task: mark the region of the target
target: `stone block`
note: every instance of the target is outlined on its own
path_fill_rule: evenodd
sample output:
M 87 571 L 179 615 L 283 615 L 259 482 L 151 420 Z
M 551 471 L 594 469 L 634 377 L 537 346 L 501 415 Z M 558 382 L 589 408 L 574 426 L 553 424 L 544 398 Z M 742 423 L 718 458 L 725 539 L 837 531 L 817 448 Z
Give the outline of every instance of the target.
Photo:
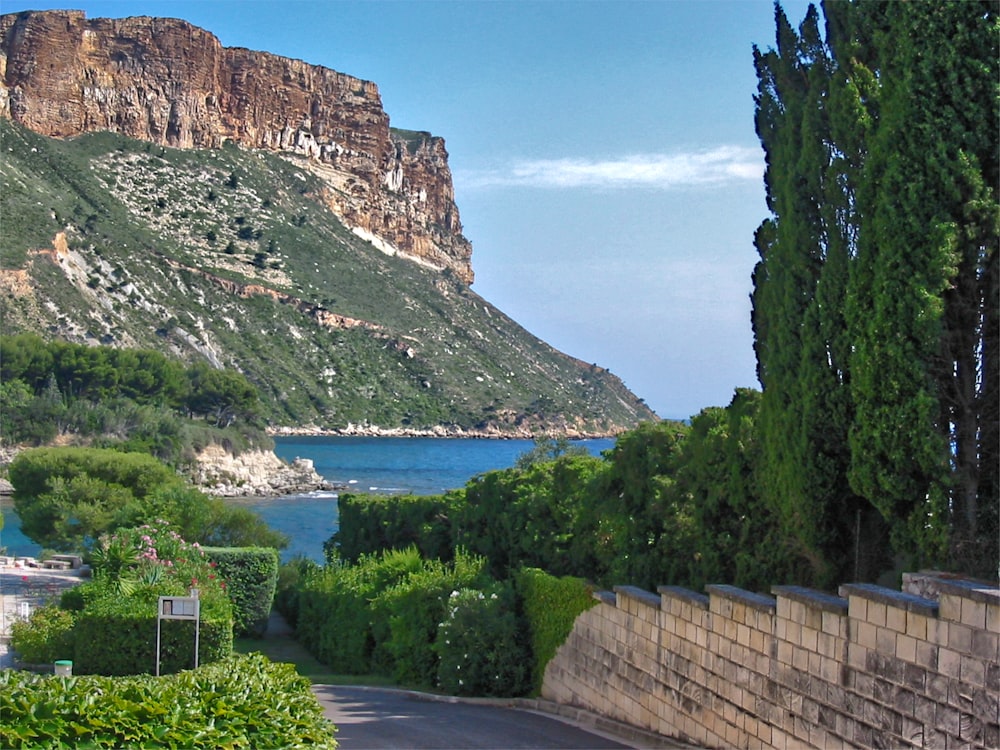
M 919 640 L 923 640 L 927 638 L 927 627 L 928 617 L 924 614 L 912 612 L 906 612 L 906 628 L 905 633 L 909 636 Z
M 949 634 L 948 647 L 953 650 L 966 654 L 972 654 L 972 628 L 964 625 L 952 623 L 949 628 Z
M 1000 663 L 1000 634 L 992 633 L 986 630 L 975 629 L 972 633 L 972 644 L 971 651 L 972 655 L 987 661 L 996 663 Z
M 918 640 L 916 648 L 916 663 L 928 670 L 936 671 L 938 667 L 938 646 L 928 642 Z
M 825 657 L 821 657 L 819 674 L 824 681 L 831 684 L 835 684 L 840 681 L 841 671 L 841 664 L 838 659 Z
M 808 673 L 809 667 L 808 662 L 809 652 L 806 651 L 800 648 L 794 648 L 792 655 L 792 663 L 795 668 L 801 672 Z
M 846 624 L 847 620 L 841 615 L 836 613 L 823 611 L 821 619 L 821 631 L 832 636 L 842 637 L 846 637 Z
M 991 603 L 987 603 L 986 622 L 986 630 L 991 633 L 1000 634 L 1000 603 L 995 604 Z
M 905 688 L 897 687 L 894 691 L 892 699 L 892 706 L 895 711 L 908 716 L 912 716 L 914 711 L 915 701 L 915 694 Z
M 867 621 L 877 627 L 885 627 L 887 623 L 887 605 L 880 601 L 872 601 L 871 599 L 868 603 L 867 614 Z
M 972 698 L 972 711 L 973 715 L 983 722 L 995 724 L 1000 723 L 1000 696 L 995 692 L 984 690 L 974 690 Z
M 922 692 L 925 688 L 927 671 L 920 666 L 915 664 L 904 664 L 903 682 L 909 689 Z
M 996 693 L 1000 693 L 1000 662 L 996 663 L 987 663 L 985 673 L 985 684 L 987 689 Z
M 801 639 L 800 643 L 803 648 L 809 651 L 818 652 L 818 637 L 819 631 L 814 628 L 804 626 L 799 634 Z
M 984 661 L 975 657 L 962 655 L 960 659 L 961 667 L 960 680 L 967 685 L 978 687 L 985 687 L 985 665 Z
M 866 668 L 870 649 L 858 643 L 848 643 L 847 656 L 847 663 L 852 668 L 862 670 Z
M 886 627 L 876 627 L 876 650 L 883 655 L 894 655 L 896 648 L 896 632 Z
M 942 619 L 936 618 L 928 618 L 927 625 L 927 640 L 937 646 L 947 646 L 949 637 L 950 623 Z
M 961 622 L 961 614 L 962 597 L 952 593 L 941 593 L 939 600 L 939 615 L 941 619 L 947 620 L 953 622 Z
M 896 657 L 908 662 L 916 662 L 916 646 L 917 642 L 915 638 L 906 635 L 902 633 L 898 633 L 896 637 L 896 648 L 895 653 Z
M 874 688 L 875 678 L 870 674 L 862 672 L 857 672 L 854 676 L 854 692 L 865 698 L 871 698 L 874 694 Z
M 895 685 L 877 676 L 874 680 L 873 698 L 882 705 L 892 705 L 895 694 Z
M 914 701 L 913 716 L 916 721 L 925 726 L 933 726 L 935 721 L 936 711 L 939 704 L 932 700 L 918 694 L 914 694 Z
M 972 628 L 981 629 L 985 629 L 987 620 L 987 602 L 963 597 L 961 600 L 961 623 Z
M 867 610 L 868 600 L 862 596 L 856 595 L 850 595 L 848 598 L 848 615 L 851 620 L 862 622 L 868 621 Z
M 959 711 L 949 706 L 938 705 L 935 715 L 934 727 L 939 730 L 951 736 L 958 737 L 960 729 L 960 719 L 961 715 Z
M 877 630 L 875 626 L 867 622 L 862 621 L 857 624 L 857 631 L 856 642 L 867 649 L 875 649 L 877 646 L 876 640 Z
M 890 628 L 898 633 L 905 633 L 906 627 L 906 609 L 894 606 L 888 606 L 886 610 L 886 627 Z

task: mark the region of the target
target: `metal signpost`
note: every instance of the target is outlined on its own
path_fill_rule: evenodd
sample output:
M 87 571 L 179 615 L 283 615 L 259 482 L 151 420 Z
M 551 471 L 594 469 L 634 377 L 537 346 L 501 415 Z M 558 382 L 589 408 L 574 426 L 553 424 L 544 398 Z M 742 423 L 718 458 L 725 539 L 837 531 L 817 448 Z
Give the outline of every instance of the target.
M 155 675 L 160 677 L 161 645 L 161 625 L 163 620 L 182 620 L 195 621 L 194 668 L 198 668 L 198 659 L 200 628 L 200 602 L 197 589 L 191 589 L 191 596 L 184 597 L 172 596 L 160 596 L 158 603 L 157 632 L 156 639 L 156 668 Z

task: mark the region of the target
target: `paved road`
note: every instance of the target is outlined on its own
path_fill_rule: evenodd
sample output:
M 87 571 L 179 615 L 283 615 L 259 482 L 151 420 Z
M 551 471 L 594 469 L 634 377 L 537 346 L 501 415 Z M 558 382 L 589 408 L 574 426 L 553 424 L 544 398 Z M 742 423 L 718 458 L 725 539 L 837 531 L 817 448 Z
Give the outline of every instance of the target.
M 413 750 L 518 749 L 571 749 L 626 748 L 630 746 L 593 733 L 551 717 L 523 710 L 494 706 L 422 699 L 408 692 L 380 689 L 316 685 L 313 689 L 324 708 L 326 716 L 334 721 L 339 730 L 336 736 L 342 750 L 399 749 Z

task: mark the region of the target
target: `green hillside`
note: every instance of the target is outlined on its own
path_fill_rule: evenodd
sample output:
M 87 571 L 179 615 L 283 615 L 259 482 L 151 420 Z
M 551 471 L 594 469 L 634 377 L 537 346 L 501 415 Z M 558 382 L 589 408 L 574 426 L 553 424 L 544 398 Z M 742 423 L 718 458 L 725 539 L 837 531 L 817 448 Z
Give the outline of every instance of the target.
M 454 277 L 381 252 L 346 229 L 326 207 L 321 197 L 332 188 L 289 157 L 228 147 L 218 150 L 175 150 L 100 132 L 69 140 L 52 140 L 0 119 L 0 304 L 4 333 L 36 332 L 49 339 L 153 348 L 189 362 L 200 359 L 242 371 L 259 389 L 265 416 L 272 426 L 314 426 L 333 430 L 364 423 L 384 428 L 428 429 L 441 424 L 479 432 L 549 431 L 607 434 L 656 416 L 608 370 L 567 357 L 533 336 Z

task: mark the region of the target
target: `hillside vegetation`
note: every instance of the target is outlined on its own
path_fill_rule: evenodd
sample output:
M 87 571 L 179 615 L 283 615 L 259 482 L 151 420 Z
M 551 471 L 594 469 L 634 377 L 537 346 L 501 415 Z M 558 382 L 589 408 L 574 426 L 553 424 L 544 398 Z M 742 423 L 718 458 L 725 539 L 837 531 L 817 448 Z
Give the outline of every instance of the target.
M 218 150 L 175 150 L 102 132 L 67 140 L 48 139 L 0 119 L 3 231 L 0 235 L 0 309 L 7 334 L 34 331 L 48 339 L 154 349 L 189 362 L 200 360 L 242 372 L 260 392 L 262 417 L 272 426 L 312 426 L 334 429 L 360 424 L 420 430 L 442 425 L 485 434 L 611 434 L 656 416 L 609 371 L 568 357 L 534 337 L 452 275 L 384 254 L 346 229 L 319 199 L 329 187 L 292 158 L 229 147 Z

